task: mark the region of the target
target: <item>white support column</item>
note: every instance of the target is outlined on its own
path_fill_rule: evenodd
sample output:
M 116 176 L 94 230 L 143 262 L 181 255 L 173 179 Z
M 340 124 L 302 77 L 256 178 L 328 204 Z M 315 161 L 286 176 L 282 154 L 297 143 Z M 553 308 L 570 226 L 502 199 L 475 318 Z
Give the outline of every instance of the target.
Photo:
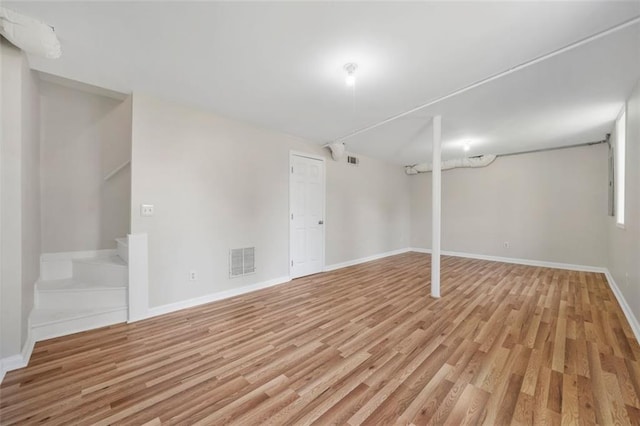
M 431 296 L 434 298 L 440 298 L 440 268 L 441 234 L 441 116 L 434 116 L 433 121 L 432 170 L 432 243 L 431 266 Z

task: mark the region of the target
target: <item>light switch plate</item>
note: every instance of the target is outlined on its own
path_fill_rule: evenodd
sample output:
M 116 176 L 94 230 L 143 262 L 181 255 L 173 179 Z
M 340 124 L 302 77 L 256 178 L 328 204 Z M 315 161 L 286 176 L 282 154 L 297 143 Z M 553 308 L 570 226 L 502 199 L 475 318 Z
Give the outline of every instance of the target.
M 142 204 L 141 207 L 141 216 L 149 217 L 154 215 L 154 205 L 146 204 Z

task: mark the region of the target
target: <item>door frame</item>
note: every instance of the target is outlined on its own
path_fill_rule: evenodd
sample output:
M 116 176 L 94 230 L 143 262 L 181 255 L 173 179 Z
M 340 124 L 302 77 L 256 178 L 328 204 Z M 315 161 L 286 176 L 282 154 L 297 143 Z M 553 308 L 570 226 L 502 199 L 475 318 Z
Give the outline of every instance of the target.
M 320 156 L 300 151 L 290 150 L 289 155 L 289 165 L 288 169 L 289 183 L 289 212 L 288 216 L 289 228 L 289 251 L 288 262 L 289 276 L 290 280 L 293 279 L 293 259 L 292 255 L 293 241 L 293 222 L 291 218 L 293 205 L 292 199 L 293 195 L 293 176 L 292 169 L 294 156 L 320 161 L 323 173 L 322 186 L 323 206 L 322 213 L 324 224 L 322 227 L 322 255 L 321 268 L 320 272 L 324 272 L 325 268 L 326 232 L 326 161 L 325 157 Z

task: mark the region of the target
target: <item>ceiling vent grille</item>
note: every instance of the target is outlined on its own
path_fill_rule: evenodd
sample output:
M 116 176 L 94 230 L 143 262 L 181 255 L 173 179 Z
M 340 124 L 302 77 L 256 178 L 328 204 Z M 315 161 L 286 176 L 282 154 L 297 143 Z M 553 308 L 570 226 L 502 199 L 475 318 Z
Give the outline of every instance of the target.
M 231 248 L 229 256 L 229 268 L 230 278 L 251 274 L 255 272 L 255 247 L 232 249 Z
M 356 165 L 356 167 L 359 163 L 359 158 L 358 158 L 354 156 L 347 156 L 347 162 L 352 165 Z

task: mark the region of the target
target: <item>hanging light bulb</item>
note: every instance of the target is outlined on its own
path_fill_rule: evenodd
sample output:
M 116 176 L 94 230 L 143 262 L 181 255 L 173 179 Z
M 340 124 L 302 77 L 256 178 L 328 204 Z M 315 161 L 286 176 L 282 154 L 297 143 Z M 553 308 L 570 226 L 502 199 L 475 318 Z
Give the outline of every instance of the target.
M 352 87 L 355 86 L 356 79 L 355 74 L 356 69 L 357 71 L 357 64 L 353 63 L 348 63 L 344 65 L 344 68 L 346 72 L 346 77 L 345 82 L 348 87 Z

